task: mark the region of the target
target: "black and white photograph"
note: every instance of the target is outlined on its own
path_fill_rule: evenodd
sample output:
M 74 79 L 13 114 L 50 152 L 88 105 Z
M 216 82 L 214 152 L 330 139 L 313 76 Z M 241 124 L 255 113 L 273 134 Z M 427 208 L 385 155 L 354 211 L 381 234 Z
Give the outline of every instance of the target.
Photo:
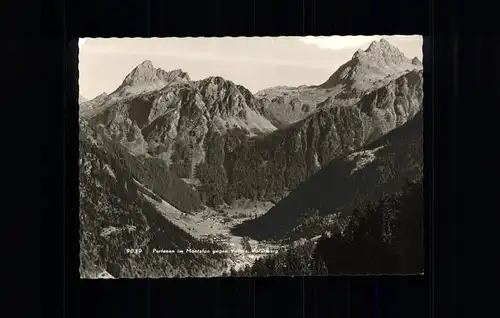
M 374 35 L 366 36 L 128 38 L 80 38 L 79 43 L 79 201 L 80 277 L 87 279 L 362 275 L 420 275 L 424 273 L 423 118 L 423 37 L 419 35 Z

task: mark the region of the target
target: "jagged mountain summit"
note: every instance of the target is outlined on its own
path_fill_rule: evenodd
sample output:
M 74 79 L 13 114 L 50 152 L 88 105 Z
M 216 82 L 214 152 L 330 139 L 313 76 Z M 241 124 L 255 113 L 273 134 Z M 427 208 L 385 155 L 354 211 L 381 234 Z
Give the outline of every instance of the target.
M 262 106 L 245 87 L 236 84 L 221 77 L 216 76 L 197 81 L 191 81 L 188 74 L 179 69 L 173 70 L 168 72 L 154 67 L 150 60 L 146 60 L 133 69 L 126 77 L 120 86 L 112 93 L 108 95 L 101 95 L 95 98 L 92 103 L 93 109 L 107 106 L 130 103 L 139 100 L 158 98 L 158 104 L 153 111 L 151 120 L 157 119 L 158 111 L 168 104 L 170 110 L 175 108 L 179 109 L 191 103 L 196 106 L 202 111 L 206 111 L 208 117 L 214 117 L 219 123 L 222 129 L 237 127 L 258 131 L 265 131 L 277 129 L 265 117 L 265 111 Z M 100 112 L 87 113 L 85 117 L 92 117 Z M 221 122 L 227 119 L 227 125 Z M 184 108 L 192 108 L 188 105 Z
M 238 85 L 219 76 L 215 76 L 194 82 L 194 85 L 203 99 L 209 112 L 212 117 L 228 118 L 235 119 L 237 123 L 241 120 L 247 120 L 250 125 L 255 124 L 257 129 L 261 128 L 263 131 L 276 129 L 265 120 L 256 116 L 264 116 L 262 107 L 257 102 L 249 90 L 242 86 Z M 246 125 L 240 122 L 243 128 Z
M 281 86 L 263 90 L 256 93 L 259 100 L 270 113 L 278 126 L 292 123 L 307 117 L 319 108 L 352 105 L 356 103 L 365 94 L 385 85 L 392 80 L 410 71 L 422 69 L 422 65 L 418 59 L 409 60 L 398 48 L 393 46 L 385 39 L 372 42 L 366 50 L 358 50 L 349 61 L 339 67 L 330 77 L 327 81 L 320 85 L 316 86 L 285 87 Z
M 88 101 L 86 98 L 81 95 L 79 95 L 79 98 L 78 103 L 80 104 L 84 102 Z
M 416 57 L 415 56 L 412 60 L 412 64 L 420 68 L 424 66 L 423 65 L 421 61 Z
M 178 70 L 166 72 L 154 68 L 149 61 L 145 61 L 132 71 L 116 91 L 108 96 L 104 103 L 90 111 L 83 114 L 94 125 L 103 125 L 107 134 L 124 145 L 135 154 L 145 154 L 159 158 L 178 170 L 178 174 L 184 178 L 190 178 L 194 176 L 196 166 L 205 160 L 207 152 L 213 142 L 217 142 L 218 138 L 231 130 L 237 129 L 248 135 L 263 134 L 277 129 L 266 117 L 266 113 L 247 89 L 221 77 L 211 77 L 197 81 L 190 81 L 188 75 Z M 136 86 L 143 88 L 145 83 L 154 83 L 146 91 L 133 95 L 122 94 L 121 92 L 137 92 Z
M 150 60 L 145 60 L 134 68 L 127 75 L 118 88 L 109 94 L 103 93 L 91 100 L 80 105 L 80 112 L 82 116 L 90 117 L 94 115 L 99 108 L 103 107 L 127 98 L 158 90 L 166 86 L 177 83 L 189 83 L 190 79 L 188 74 L 180 69 L 176 69 L 168 72 L 160 68 L 156 68 Z
M 343 65 L 324 83 L 319 86 L 322 88 L 333 88 L 339 85 L 342 85 L 359 90 L 364 90 L 368 89 L 379 81 L 413 70 L 418 67 L 399 50 L 384 39 L 372 42 L 365 51 L 359 50 L 355 52 L 351 60 Z
M 159 89 L 172 82 L 189 82 L 190 80 L 189 75 L 180 69 L 176 69 L 168 72 L 162 69 L 154 67 L 154 66 L 150 60 L 145 60 L 137 66 L 127 75 L 122 83 L 110 96 L 115 96 L 124 97 Z

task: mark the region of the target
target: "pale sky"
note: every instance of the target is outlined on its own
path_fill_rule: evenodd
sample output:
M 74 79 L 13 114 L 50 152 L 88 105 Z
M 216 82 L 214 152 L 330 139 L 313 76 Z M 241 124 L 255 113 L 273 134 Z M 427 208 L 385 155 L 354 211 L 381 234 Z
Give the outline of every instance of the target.
M 212 76 L 219 76 L 244 86 L 253 92 L 266 88 L 280 85 L 293 86 L 322 84 L 341 65 L 350 59 L 357 49 L 366 49 L 372 41 L 379 40 L 383 36 L 328 36 L 324 37 L 256 37 L 186 38 L 80 38 L 79 73 L 80 94 L 88 100 L 104 92 L 110 93 L 116 89 L 130 71 L 144 60 L 151 60 L 154 66 L 165 70 L 180 69 L 188 73 L 192 80 L 197 80 Z M 422 61 L 422 50 L 423 38 L 419 36 L 384 36 L 390 43 L 397 47 L 409 58 L 417 57 Z

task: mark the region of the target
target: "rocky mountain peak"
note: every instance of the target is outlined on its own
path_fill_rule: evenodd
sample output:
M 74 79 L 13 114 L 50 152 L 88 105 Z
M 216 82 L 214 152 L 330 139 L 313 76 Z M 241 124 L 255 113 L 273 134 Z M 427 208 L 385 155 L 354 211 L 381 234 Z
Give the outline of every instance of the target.
M 383 38 L 378 41 L 373 41 L 369 46 L 366 51 L 367 52 L 377 51 L 384 50 L 390 50 L 394 48 L 388 41 Z
M 189 82 L 190 79 L 188 74 L 180 69 L 176 69 L 168 72 L 160 68 L 156 68 L 150 60 L 145 60 L 134 68 L 125 78 L 120 87 L 111 95 L 127 96 L 159 89 L 170 83 L 177 82 Z
M 234 93 L 239 91 L 237 87 L 233 82 L 226 80 L 219 76 L 213 76 L 197 81 L 196 84 L 197 87 L 203 95 L 207 95 L 211 97 L 216 98 L 217 96 L 221 96 L 229 92 Z
M 191 80 L 187 72 L 185 72 L 181 69 L 175 69 L 168 72 L 166 73 L 169 74 L 172 78 L 183 79 L 187 81 L 189 81 Z
M 233 82 L 225 79 L 219 76 L 213 76 L 194 82 L 193 86 L 197 91 L 208 111 L 212 120 L 214 119 L 225 121 L 231 125 L 250 130 L 269 131 L 276 129 L 270 121 L 265 116 L 262 104 L 258 101 L 248 89 L 241 85 L 237 85 Z
M 211 76 L 207 78 L 204 80 L 211 83 L 218 84 L 231 83 L 230 81 L 226 81 L 223 77 L 219 76 Z
M 231 116 L 228 114 L 237 114 L 245 109 L 245 106 L 247 106 L 246 99 L 236 84 L 219 76 L 212 76 L 196 82 L 196 86 L 203 97 L 206 104 L 211 112 L 225 116 Z
M 361 56 L 366 52 L 361 49 L 359 49 L 353 54 L 352 59 L 356 59 L 361 57 Z
M 136 67 L 138 68 L 142 67 L 147 68 L 154 68 L 153 64 L 151 60 L 146 60 L 142 62 Z
M 396 47 L 392 45 L 386 40 L 383 37 L 381 40 L 372 42 L 365 52 L 364 56 L 368 57 L 372 61 L 384 62 L 391 64 L 402 64 L 409 61 L 400 50 Z
M 377 81 L 415 68 L 415 66 L 398 48 L 392 45 L 383 38 L 381 40 L 372 42 L 366 50 L 359 49 L 353 54 L 352 59 L 347 62 L 338 68 L 328 80 L 319 87 L 325 88 L 331 88 L 340 84 L 347 85 L 358 84 L 365 89 L 373 83 Z
M 147 79 L 145 78 L 149 76 L 153 76 L 156 72 L 156 68 L 155 68 L 150 60 L 145 60 L 134 68 L 125 78 L 124 82 L 128 82 L 126 83 L 137 81 L 143 79 Z
M 127 84 L 135 84 L 142 83 L 146 84 L 159 82 L 163 82 L 167 83 L 173 80 L 179 79 L 186 80 L 190 80 L 189 75 L 180 69 L 176 69 L 168 72 L 160 68 L 155 68 L 150 60 L 145 60 L 137 66 L 126 76 L 124 81 L 122 85 Z
M 412 62 L 412 64 L 418 67 L 422 67 L 423 65 L 421 61 L 416 57 L 414 57 L 411 62 Z

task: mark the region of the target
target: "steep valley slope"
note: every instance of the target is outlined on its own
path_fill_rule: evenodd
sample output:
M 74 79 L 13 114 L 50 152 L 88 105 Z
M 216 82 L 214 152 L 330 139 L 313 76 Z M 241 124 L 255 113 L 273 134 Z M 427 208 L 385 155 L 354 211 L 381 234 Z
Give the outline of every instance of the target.
M 238 271 L 232 270 L 230 276 L 266 276 L 317 275 L 402 274 L 422 274 L 424 270 L 424 201 L 422 175 L 404 184 L 402 188 L 386 195 L 376 200 L 366 202 L 358 207 L 353 212 L 342 232 L 326 232 L 302 244 L 270 256 L 256 260 L 252 266 L 248 266 Z
M 165 250 L 189 249 L 198 250 L 215 250 L 224 248 L 214 243 L 196 239 L 166 219 L 151 203 L 143 197 L 135 181 L 131 170 L 122 154 L 103 148 L 107 141 L 96 137 L 85 128 L 85 123 L 81 120 L 80 147 L 80 272 L 81 278 L 95 278 L 110 275 L 114 278 L 212 276 L 219 275 L 226 267 L 226 257 L 222 255 L 190 254 L 155 254 L 152 249 Z M 131 249 L 142 250 L 138 254 L 126 252 Z
M 316 112 L 306 118 L 287 127 L 273 132 L 265 136 L 260 136 L 227 143 L 216 152 L 221 157 L 218 162 L 223 162 L 227 178 L 219 181 L 220 189 L 226 189 L 226 201 L 241 197 L 269 200 L 280 198 L 339 156 L 347 154 L 381 137 L 410 120 L 422 109 L 423 93 L 423 71 L 411 71 L 391 81 L 386 85 L 365 95 L 357 104 L 350 106 L 329 107 Z
M 303 183 L 261 217 L 243 223 L 233 229 L 233 233 L 243 236 L 247 235 L 255 239 L 290 240 L 322 234 L 326 231 L 337 231 L 342 228 L 353 209 L 371 200 L 377 200 L 385 194 L 399 191 L 407 181 L 411 181 L 420 178 L 423 174 L 423 117 L 421 111 L 414 118 L 386 135 L 363 147 L 334 160 L 321 170 Z

